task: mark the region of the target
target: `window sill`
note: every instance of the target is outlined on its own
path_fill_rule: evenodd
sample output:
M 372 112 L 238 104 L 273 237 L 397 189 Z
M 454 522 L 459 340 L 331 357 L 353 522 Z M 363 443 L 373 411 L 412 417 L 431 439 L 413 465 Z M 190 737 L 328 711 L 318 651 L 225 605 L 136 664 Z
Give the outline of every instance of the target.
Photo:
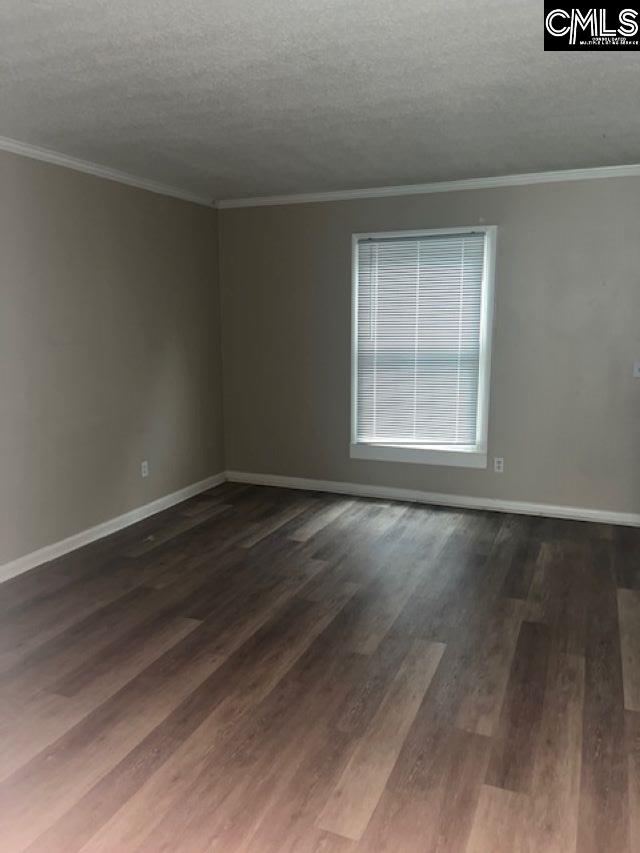
M 427 464 L 444 466 L 486 469 L 487 465 L 487 453 L 473 448 L 467 450 L 425 446 L 417 447 L 411 447 L 392 445 L 352 443 L 350 447 L 350 458 L 366 459 L 380 461 L 403 462 L 418 464 Z

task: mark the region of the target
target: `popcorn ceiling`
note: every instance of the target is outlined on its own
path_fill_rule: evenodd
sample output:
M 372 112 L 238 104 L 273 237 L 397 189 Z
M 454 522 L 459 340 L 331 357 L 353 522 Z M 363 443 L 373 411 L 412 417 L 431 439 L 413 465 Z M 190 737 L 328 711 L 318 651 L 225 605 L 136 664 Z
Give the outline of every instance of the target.
M 542 7 L 528 0 L 507 3 L 421 0 L 246 0 L 2 0 L 0 7 L 0 134 L 214 198 L 307 192 L 640 162 L 640 94 L 637 53 L 544 53 Z

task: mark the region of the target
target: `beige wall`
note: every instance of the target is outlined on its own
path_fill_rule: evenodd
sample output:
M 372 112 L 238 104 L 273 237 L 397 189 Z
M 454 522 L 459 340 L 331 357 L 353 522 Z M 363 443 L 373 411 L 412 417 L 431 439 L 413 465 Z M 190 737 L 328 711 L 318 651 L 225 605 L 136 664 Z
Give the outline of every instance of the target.
M 9 154 L 0 152 L 0 565 L 226 469 L 640 513 L 640 381 L 632 379 L 632 361 L 640 359 L 640 179 L 615 179 L 409 197 L 233 210 L 215 211 Z M 470 225 L 481 222 L 499 225 L 489 453 L 505 457 L 505 473 L 349 459 L 350 235 L 356 231 Z M 217 238 L 221 248 L 226 447 L 223 453 Z M 140 478 L 140 460 L 149 459 L 150 478 Z
M 215 211 L 6 153 L 0 155 L 0 564 L 54 542 L 223 470 L 219 320 Z M 140 461 L 147 458 L 151 471 L 148 480 L 140 478 Z
M 393 198 L 220 211 L 220 231 L 225 397 L 226 465 L 229 469 L 515 500 L 634 512 L 640 512 L 640 381 L 632 379 L 632 363 L 640 358 L 640 179 L 609 179 Z M 349 459 L 350 240 L 351 232 L 498 224 L 495 322 L 488 454 L 505 458 L 505 474 L 433 466 L 363 461 Z

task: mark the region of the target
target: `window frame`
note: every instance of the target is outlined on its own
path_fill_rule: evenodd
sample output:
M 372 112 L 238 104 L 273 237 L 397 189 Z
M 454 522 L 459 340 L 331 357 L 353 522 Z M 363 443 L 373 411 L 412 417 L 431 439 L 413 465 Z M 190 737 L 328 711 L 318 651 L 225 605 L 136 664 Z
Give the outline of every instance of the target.
M 478 225 L 462 227 L 352 233 L 351 351 L 351 366 L 350 457 L 368 460 L 402 462 L 485 469 L 487 465 L 487 447 L 495 280 L 495 261 L 497 225 Z M 358 399 L 357 376 L 358 353 L 357 349 L 358 331 L 358 242 L 364 239 L 427 237 L 456 234 L 485 233 L 485 248 L 481 296 L 479 372 L 476 429 L 476 443 L 467 447 L 448 445 L 414 445 L 410 446 L 357 441 L 357 407 Z

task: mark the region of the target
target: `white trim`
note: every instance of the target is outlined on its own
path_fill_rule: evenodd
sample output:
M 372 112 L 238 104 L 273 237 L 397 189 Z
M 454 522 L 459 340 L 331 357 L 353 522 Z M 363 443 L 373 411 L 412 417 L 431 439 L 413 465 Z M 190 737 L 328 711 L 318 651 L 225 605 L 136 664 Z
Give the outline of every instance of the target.
M 25 572 L 37 566 L 50 561 L 90 543 L 116 532 L 202 492 L 226 482 L 226 472 L 221 472 L 160 498 L 117 517 L 75 534 L 67 538 L 20 557 L 0 567 L 0 582 Z
M 436 493 L 393 487 L 234 471 L 226 471 L 212 476 L 124 514 L 0 566 L 0 583 L 11 578 L 118 531 L 226 481 L 240 483 L 341 494 L 386 500 L 395 500 L 461 508 L 550 517 L 590 522 L 640 527 L 640 513 L 627 513 L 585 508 Z
M 0 136 L 0 150 L 49 163 L 160 194 L 180 199 L 204 206 L 225 209 L 323 202 L 437 193 L 446 192 L 609 178 L 640 177 L 640 164 L 631 164 L 550 171 L 546 172 L 484 177 L 419 184 L 388 186 L 309 193 L 215 200 L 208 197 L 159 182 L 8 137 Z
M 63 167 L 163 195 L 173 197 L 200 205 L 211 207 L 215 206 L 212 199 L 171 186 L 124 172 L 102 165 L 70 156 L 44 148 L 9 138 L 0 136 L 0 150 Z
M 411 239 L 416 238 L 440 236 L 457 235 L 479 233 L 487 233 L 495 230 L 498 226 L 472 224 L 474 225 L 424 229 L 413 229 L 387 230 L 372 232 L 362 232 L 351 234 L 356 242 L 371 239 L 369 240 L 399 239 L 406 238 Z
M 450 467 L 480 468 L 487 469 L 487 453 L 474 447 L 466 450 L 455 449 L 451 446 L 441 447 L 416 446 L 367 443 L 361 442 L 352 442 L 350 446 L 350 458 L 435 465 Z
M 486 459 L 488 444 L 488 434 L 490 399 L 492 349 L 494 318 L 495 290 L 497 226 L 487 226 L 485 232 L 485 244 L 483 278 L 481 293 L 479 372 L 477 414 L 477 421 L 479 426 L 478 449 L 484 453 L 485 459 L 482 467 L 486 467 Z
M 519 186 L 560 182 L 622 177 L 640 177 L 640 164 L 560 170 L 546 172 L 475 178 L 419 184 L 332 191 L 246 198 L 225 199 L 217 202 L 215 206 L 220 209 L 255 207 L 387 197 L 392 197 L 469 190 Z
M 350 392 L 351 396 L 350 457 L 355 458 L 474 468 L 487 468 L 487 456 L 491 360 L 495 283 L 495 264 L 497 225 L 473 225 L 448 228 L 352 233 L 352 268 Z M 357 441 L 357 395 L 358 287 L 358 246 L 361 241 L 400 238 L 416 238 L 461 234 L 484 233 L 484 261 L 481 293 L 479 374 L 476 421 L 477 425 L 475 446 L 464 450 L 446 447 L 413 447 L 388 444 L 365 443 Z
M 353 495 L 353 496 L 413 502 L 460 508 L 483 510 L 602 523 L 640 527 L 640 513 L 627 513 L 579 507 L 546 504 L 437 493 L 393 487 L 312 479 L 235 471 L 226 471 L 227 481 L 277 487 Z

